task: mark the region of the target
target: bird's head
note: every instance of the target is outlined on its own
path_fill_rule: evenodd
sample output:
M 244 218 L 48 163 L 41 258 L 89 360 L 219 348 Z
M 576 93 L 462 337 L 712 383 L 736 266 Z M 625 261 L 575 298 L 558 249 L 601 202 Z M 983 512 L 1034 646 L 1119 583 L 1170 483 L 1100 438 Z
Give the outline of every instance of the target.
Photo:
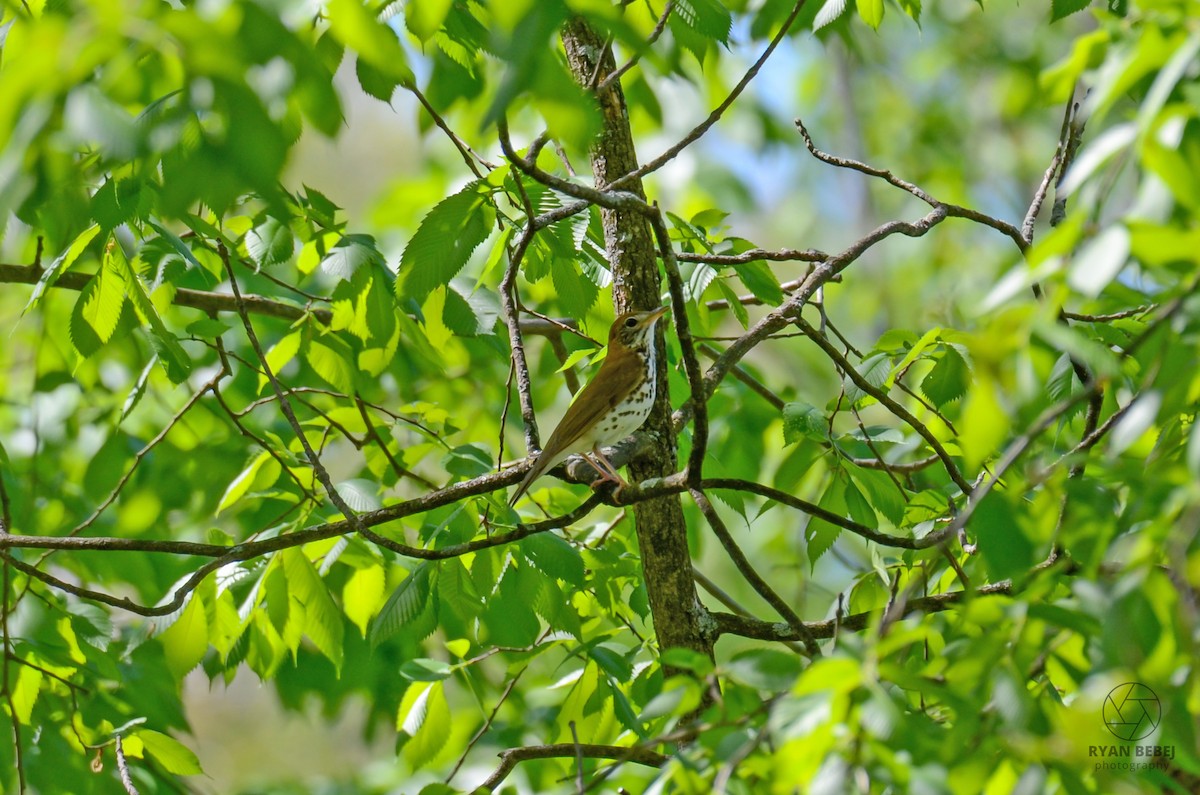
M 660 318 L 669 311 L 669 307 L 661 307 L 655 310 L 640 312 L 628 312 L 617 317 L 611 328 L 609 338 L 609 346 L 610 352 L 615 348 L 624 348 L 634 350 L 645 349 L 651 342 L 655 325 Z

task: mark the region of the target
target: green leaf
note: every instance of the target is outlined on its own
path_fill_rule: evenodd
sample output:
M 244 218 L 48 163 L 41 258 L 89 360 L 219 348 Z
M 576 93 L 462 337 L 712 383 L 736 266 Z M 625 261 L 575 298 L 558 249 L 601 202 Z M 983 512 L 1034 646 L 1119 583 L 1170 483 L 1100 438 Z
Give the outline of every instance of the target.
M 437 570 L 437 564 L 426 561 L 417 566 L 392 594 L 372 624 L 369 637 L 373 647 L 394 635 L 420 615 L 431 595 L 431 582 Z
M 263 222 L 246 234 L 245 243 L 248 254 L 259 267 L 265 267 L 287 262 L 294 252 L 295 241 L 291 230 L 287 224 L 273 217 L 267 217 Z
M 1090 4 L 1091 0 L 1052 0 L 1051 5 L 1051 21 L 1056 22 L 1064 18 L 1084 9 Z
M 884 5 L 883 0 L 856 0 L 856 3 L 859 15 L 867 25 L 874 29 L 878 29 L 884 13 Z
M 443 661 L 425 658 L 417 658 L 405 662 L 399 669 L 400 676 L 411 681 L 420 681 L 427 682 L 440 681 L 449 677 L 453 672 L 453 667 Z
M 439 681 L 424 685 L 414 685 L 406 692 L 398 713 L 397 727 L 411 737 L 404 745 L 402 753 L 409 765 L 416 769 L 432 762 L 446 750 L 451 727 L 451 713 L 443 691 L 443 684 Z
M 748 312 L 745 307 L 738 299 L 737 293 L 727 284 L 725 280 L 721 279 L 715 282 L 717 288 L 731 308 L 736 318 L 743 328 L 747 328 L 749 317 Z
M 471 443 L 453 448 L 443 459 L 442 463 L 446 470 L 452 474 L 463 477 L 476 477 L 490 471 L 492 466 L 492 460 L 490 452 L 484 445 L 477 443 Z
M 574 261 L 555 257 L 551 263 L 551 276 L 556 294 L 564 312 L 570 317 L 583 318 L 599 297 L 599 290 L 593 282 L 584 275 Z
M 890 358 L 887 354 L 877 353 L 865 358 L 856 368 L 859 375 L 870 385 L 877 388 L 882 388 L 891 373 L 891 363 Z M 843 386 L 848 401 L 856 403 L 867 395 L 848 375 L 843 378 Z
M 385 265 L 385 259 L 378 249 L 374 237 L 366 234 L 347 234 L 342 237 L 329 251 L 321 261 L 320 266 L 324 272 L 343 280 L 350 280 L 363 265 Z
M 729 662 L 721 666 L 732 679 L 760 690 L 775 692 L 787 691 L 794 685 L 802 670 L 801 660 L 796 655 L 770 649 L 755 649 L 736 653 Z
M 283 567 L 287 580 L 289 598 L 297 601 L 303 612 L 302 630 L 324 656 L 340 671 L 343 659 L 344 625 L 341 612 L 335 604 L 327 588 L 312 563 L 300 548 L 292 548 L 281 551 Z
M 360 0 L 332 0 L 328 6 L 327 11 L 332 33 L 346 46 L 354 50 L 375 68 L 400 82 L 412 82 L 413 78 L 405 53 L 395 32 L 376 18 Z
M 127 288 L 128 297 L 137 314 L 149 328 L 149 341 L 171 383 L 179 384 L 186 380 L 192 371 L 193 363 L 175 335 L 167 329 L 140 278 L 124 255 L 117 249 L 112 252 L 114 267 L 121 272 L 121 278 Z
M 515 568 L 510 566 L 501 579 L 498 589 L 487 601 L 479 621 L 485 629 L 488 642 L 494 645 L 520 647 L 532 644 L 536 640 L 540 625 L 532 606 L 537 602 L 537 593 L 520 587 L 520 579 Z M 531 586 L 536 584 L 541 575 L 524 579 Z
M 732 22 L 732 15 L 726 6 L 717 0 L 676 0 L 676 14 L 688 27 L 705 37 L 724 43 L 728 43 Z
M 17 719 L 24 724 L 29 724 L 31 721 L 33 709 L 43 685 L 43 675 L 41 671 L 31 666 L 20 666 L 16 676 L 16 682 L 11 691 L 11 705 Z
M 810 567 L 815 567 L 816 563 L 832 545 L 842 531 L 841 527 L 814 516 L 809 521 L 804 530 Z M 818 502 L 819 507 L 839 516 L 845 516 L 848 510 L 845 487 L 846 483 L 843 476 L 838 475 L 832 479 Z
M 29 299 L 22 311 L 23 315 L 39 304 L 47 289 L 53 285 L 61 275 L 69 269 L 100 232 L 99 224 L 93 224 L 79 234 L 63 253 L 59 255 L 41 275 L 31 294 Z
M 208 646 L 208 626 L 206 612 L 202 600 L 194 591 L 187 600 L 180 614 L 166 629 L 156 635 L 163 649 L 168 668 L 176 680 L 180 680 L 199 664 Z
M 356 371 L 353 352 L 347 344 L 336 336 L 329 334 L 311 341 L 305 351 L 305 358 L 308 363 L 320 377 L 336 390 L 348 394 L 355 392 Z
M 151 357 L 151 359 L 143 369 L 137 380 L 127 396 L 122 408 L 121 414 L 118 420 L 119 425 L 130 414 L 140 401 L 145 392 L 146 387 L 149 375 L 153 367 L 157 360 L 156 357 Z
M 844 461 L 843 465 L 854 481 L 862 488 L 872 507 L 896 526 L 900 526 L 903 521 L 907 495 L 884 471 L 864 468 Z
M 740 279 L 754 296 L 771 306 L 779 306 L 783 301 L 784 295 L 778 279 L 770 268 L 762 260 L 749 263 L 737 265 L 736 270 Z
M 941 356 L 930 371 L 921 381 L 920 388 L 923 394 L 939 408 L 958 399 L 965 395 L 970 382 L 970 369 L 965 359 L 954 345 L 947 345 Z
M 785 444 L 792 444 L 806 438 L 818 441 L 828 440 L 828 420 L 818 408 L 807 403 L 801 402 L 786 403 L 783 409 L 783 430 Z
M 377 68 L 364 58 L 360 57 L 356 59 L 355 70 L 360 87 L 368 95 L 386 103 L 390 103 L 396 89 L 400 83 L 399 79 Z
M 898 377 L 939 338 L 942 332 L 942 327 L 933 327 L 925 332 L 918 341 L 912 342 L 905 355 L 894 368 L 885 385 L 889 390 L 894 382 L 894 378 Z M 910 333 L 894 329 L 882 335 L 875 348 L 881 351 L 892 352 L 895 348 L 888 344 L 895 339 L 902 339 Z M 904 347 L 905 343 L 901 343 L 899 347 Z
M 1035 561 L 1036 550 L 1023 530 L 1020 519 L 1007 499 L 993 490 L 980 502 L 973 515 L 970 527 L 976 537 L 980 554 L 993 581 L 997 581 L 1026 572 Z
M 1076 291 L 1090 298 L 1096 298 L 1121 271 L 1127 262 L 1130 250 L 1130 233 L 1124 225 L 1117 224 L 1106 228 L 1094 238 L 1083 245 L 1073 259 L 1068 275 L 1068 283 Z
M 265 355 L 265 361 L 271 372 L 278 376 L 283 368 L 293 359 L 300 350 L 303 340 L 303 332 L 300 328 L 278 340 Z M 268 377 L 264 374 L 260 374 L 257 388 L 260 393 L 269 382 Z
M 177 775 L 203 775 L 203 770 L 196 755 L 188 748 L 170 736 L 150 729 L 140 729 L 132 735 L 142 742 L 144 750 L 168 772 Z
M 584 583 L 585 569 L 583 560 L 578 550 L 564 539 L 552 533 L 539 533 L 527 537 L 517 542 L 525 555 L 537 568 L 546 573 L 577 587 L 582 587 Z
M 353 623 L 358 626 L 363 637 L 367 636 L 368 626 L 379 610 L 383 602 L 385 583 L 385 575 L 382 565 L 370 565 L 364 568 L 356 569 L 343 587 L 342 598 L 344 611 Z
M 256 456 L 247 467 L 242 470 L 230 483 L 220 501 L 217 508 L 217 514 L 236 503 L 249 491 L 253 488 L 257 490 L 267 488 L 275 482 L 282 471 L 278 461 L 267 452 L 263 451 Z
M 398 296 L 422 303 L 429 294 L 439 287 L 446 285 L 458 274 L 473 252 L 490 235 L 493 212 L 484 192 L 484 183 L 476 181 L 469 184 L 461 191 L 440 202 L 423 220 L 403 252 L 396 287 Z
M 406 28 L 423 42 L 430 40 L 441 28 L 453 4 L 453 0 L 421 0 L 421 2 L 414 2 L 406 3 L 404 9 Z
M 117 326 L 126 297 L 125 269 L 121 265 L 124 261 L 124 255 L 119 250 L 119 243 L 110 240 L 104 255 L 102 269 L 93 277 L 97 286 L 89 295 L 81 311 L 81 315 L 95 333 L 102 344 L 108 342 Z

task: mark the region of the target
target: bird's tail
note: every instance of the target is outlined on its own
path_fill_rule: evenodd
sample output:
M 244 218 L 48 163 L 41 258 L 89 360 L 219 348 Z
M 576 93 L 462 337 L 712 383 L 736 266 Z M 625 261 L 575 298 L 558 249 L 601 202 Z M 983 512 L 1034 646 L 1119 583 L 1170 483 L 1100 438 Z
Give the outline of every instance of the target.
M 527 472 L 515 491 L 509 501 L 509 507 L 514 506 L 516 503 L 525 493 L 535 480 L 543 474 L 545 470 L 557 462 L 543 452 L 537 454 L 537 457 L 533 464 Z

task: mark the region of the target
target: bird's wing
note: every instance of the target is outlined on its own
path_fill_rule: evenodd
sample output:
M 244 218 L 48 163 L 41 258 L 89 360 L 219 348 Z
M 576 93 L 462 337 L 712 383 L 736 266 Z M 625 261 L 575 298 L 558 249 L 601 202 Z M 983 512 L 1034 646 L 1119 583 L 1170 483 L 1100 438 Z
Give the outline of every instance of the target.
M 640 384 L 645 375 L 643 371 L 645 366 L 637 356 L 622 356 L 613 358 L 606 358 L 596 376 L 588 382 L 572 402 L 544 448 L 543 455 L 548 454 L 552 457 L 564 452 L 575 452 L 568 448 L 577 439 L 589 428 L 600 420 L 602 416 L 628 397 Z
M 636 388 L 645 374 L 638 371 L 644 367 L 636 356 L 624 356 L 605 359 L 597 373 L 576 396 L 534 463 L 510 499 L 510 505 L 514 504 L 536 479 L 548 469 L 560 462 L 571 452 L 570 446 L 592 425 Z

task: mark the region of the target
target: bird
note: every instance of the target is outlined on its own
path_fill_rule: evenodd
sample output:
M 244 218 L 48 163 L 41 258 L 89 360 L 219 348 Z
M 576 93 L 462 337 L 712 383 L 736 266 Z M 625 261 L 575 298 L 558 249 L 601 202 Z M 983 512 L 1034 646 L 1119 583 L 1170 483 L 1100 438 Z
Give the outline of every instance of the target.
M 623 439 L 638 429 L 648 418 L 656 397 L 656 347 L 654 343 L 654 330 L 657 322 L 668 310 L 667 306 L 652 311 L 630 312 L 619 315 L 610 328 L 607 355 L 595 376 L 578 393 L 509 501 L 510 506 L 514 505 L 537 478 L 572 454 L 581 453 L 600 475 L 593 487 L 605 481 L 618 483 L 618 489 L 627 485 L 600 449 Z

